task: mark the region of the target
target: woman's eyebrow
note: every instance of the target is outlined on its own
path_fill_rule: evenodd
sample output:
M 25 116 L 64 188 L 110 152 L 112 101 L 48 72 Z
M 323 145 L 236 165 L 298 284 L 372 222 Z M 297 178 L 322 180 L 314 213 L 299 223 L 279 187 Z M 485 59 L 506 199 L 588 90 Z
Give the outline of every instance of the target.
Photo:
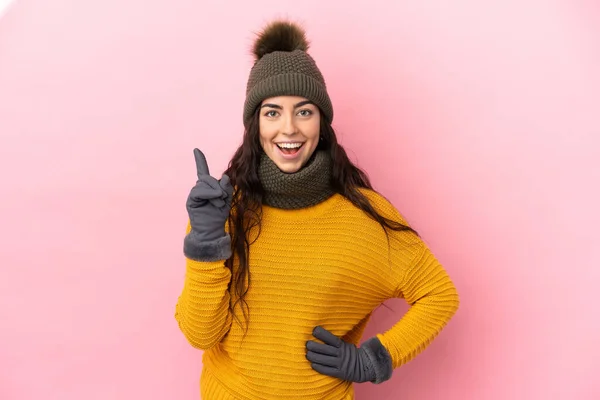
M 294 109 L 297 108 L 298 108 L 307 104 L 314 104 L 313 102 L 309 100 L 305 100 L 300 102 L 295 105 L 294 104 Z
M 268 107 L 272 108 L 281 109 L 283 108 L 281 106 L 276 104 L 266 103 L 267 104 L 263 104 L 260 108 Z
M 270 103 L 266 103 L 260 106 L 262 107 L 259 108 L 270 107 L 268 108 L 282 109 L 282 106 L 275 104 Z M 314 104 L 313 102 L 309 100 L 304 100 L 306 101 L 302 101 L 294 105 L 294 109 L 298 108 L 307 104 Z

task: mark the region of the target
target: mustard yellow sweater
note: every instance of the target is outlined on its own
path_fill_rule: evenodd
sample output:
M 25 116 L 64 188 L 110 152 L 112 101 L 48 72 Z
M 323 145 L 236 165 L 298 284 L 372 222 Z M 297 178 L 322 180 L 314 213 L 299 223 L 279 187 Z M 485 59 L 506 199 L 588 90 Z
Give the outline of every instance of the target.
M 412 307 L 390 330 L 376 335 L 391 354 L 393 368 L 405 364 L 425 348 L 444 327 L 457 310 L 459 299 L 455 286 L 446 272 L 422 240 L 410 232 L 390 231 L 390 248 L 380 225 L 342 196 L 337 194 L 318 205 L 306 209 L 286 210 L 263 206 L 262 230 L 258 240 L 250 246 L 251 285 L 246 298 L 250 309 L 250 319 L 246 338 L 242 341 L 243 332 L 228 310 L 229 302 L 233 300 L 233 291 L 227 291 L 232 272 L 221 262 L 200 262 L 187 259 L 184 287 L 176 305 L 175 317 L 181 330 L 191 345 L 203 351 L 203 369 L 200 381 L 201 395 L 204 400 L 255 400 L 260 399 L 345 400 L 354 398 L 352 383 L 320 374 L 311 368 L 310 362 L 305 358 L 307 340 L 315 340 L 312 333 L 314 327 L 320 325 L 347 341 L 360 345 L 363 331 L 373 310 L 388 298 L 404 298 Z M 398 211 L 384 198 L 371 190 L 361 189 L 383 216 L 405 223 Z M 243 319 L 240 309 L 237 314 Z

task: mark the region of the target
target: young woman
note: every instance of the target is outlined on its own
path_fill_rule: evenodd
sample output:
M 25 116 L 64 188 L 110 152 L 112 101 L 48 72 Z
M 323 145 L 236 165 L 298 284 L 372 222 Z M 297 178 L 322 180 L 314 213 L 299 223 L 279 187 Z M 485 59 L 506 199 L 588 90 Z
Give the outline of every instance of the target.
M 389 379 L 394 369 L 410 361 L 436 337 L 458 309 L 459 299 L 454 283 L 432 253 L 389 201 L 372 189 L 367 176 L 348 159 L 331 126 L 333 110 L 322 74 L 309 54 L 304 30 L 292 22 L 276 21 L 266 26 L 254 44 L 255 61 L 248 80 L 243 116 L 245 131 L 242 143 L 219 181 L 210 175 L 205 156 L 195 148 L 198 179 L 187 200 L 189 220 L 184 241 L 186 272 L 182 293 L 177 302 L 175 316 L 181 330 L 191 345 L 204 351 L 200 388 L 203 400 L 244 400 L 267 399 L 338 400 L 354 398 L 353 383 L 370 382 L 379 384 Z M 404 298 L 412 308 L 390 329 L 361 342 L 362 334 L 374 309 L 390 298 Z

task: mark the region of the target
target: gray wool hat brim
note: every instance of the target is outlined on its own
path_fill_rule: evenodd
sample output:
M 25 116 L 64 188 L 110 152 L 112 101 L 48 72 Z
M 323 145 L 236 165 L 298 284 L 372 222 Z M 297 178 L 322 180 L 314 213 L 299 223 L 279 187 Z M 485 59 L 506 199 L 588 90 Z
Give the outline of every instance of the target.
M 243 118 L 245 123 L 251 118 L 256 109 L 264 99 L 277 96 L 284 96 L 284 95 L 305 97 L 317 105 L 329 123 L 333 120 L 333 109 L 332 104 L 326 89 L 321 83 L 309 76 L 299 73 L 286 73 L 272 76 L 257 83 L 248 94 L 244 106 L 244 114 Z

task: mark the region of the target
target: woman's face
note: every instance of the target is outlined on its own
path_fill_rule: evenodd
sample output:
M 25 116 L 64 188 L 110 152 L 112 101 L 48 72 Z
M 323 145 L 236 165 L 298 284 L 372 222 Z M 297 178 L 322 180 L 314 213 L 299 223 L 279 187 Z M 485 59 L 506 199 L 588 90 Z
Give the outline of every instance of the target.
M 279 96 L 266 99 L 262 102 L 260 107 L 259 130 L 261 146 L 270 159 L 277 165 L 280 170 L 286 173 L 294 173 L 301 169 L 306 163 L 318 145 L 320 130 L 320 113 L 318 107 L 305 98 L 294 96 Z

